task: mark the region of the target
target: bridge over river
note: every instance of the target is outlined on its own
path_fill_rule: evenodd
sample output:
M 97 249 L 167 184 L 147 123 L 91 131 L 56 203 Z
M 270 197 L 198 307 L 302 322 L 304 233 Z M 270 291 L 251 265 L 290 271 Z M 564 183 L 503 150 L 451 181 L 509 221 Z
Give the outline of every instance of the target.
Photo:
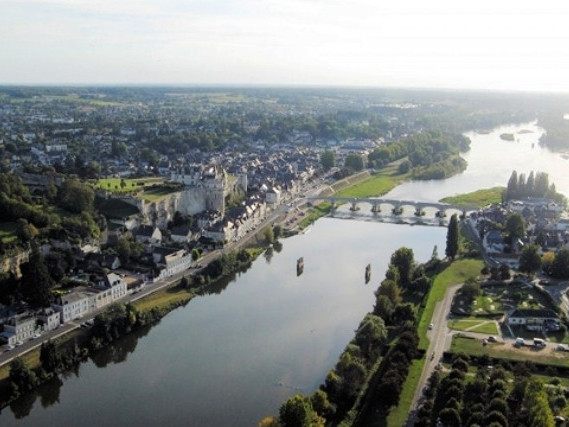
M 331 203 L 334 210 L 339 204 L 348 203 L 351 205 L 350 210 L 355 211 L 360 209 L 359 205 L 365 203 L 371 205 L 371 211 L 374 213 L 381 213 L 381 205 L 387 205 L 391 206 L 391 213 L 398 215 L 402 214 L 404 207 L 409 206 L 415 209 L 415 216 L 424 216 L 426 208 L 436 209 L 436 216 L 441 217 L 447 216 L 447 211 L 457 211 L 465 214 L 479 209 L 475 206 L 459 206 L 447 203 L 390 199 L 384 198 L 369 198 L 347 197 L 325 196 L 313 196 L 304 198 L 308 202 L 323 201 L 327 201 Z

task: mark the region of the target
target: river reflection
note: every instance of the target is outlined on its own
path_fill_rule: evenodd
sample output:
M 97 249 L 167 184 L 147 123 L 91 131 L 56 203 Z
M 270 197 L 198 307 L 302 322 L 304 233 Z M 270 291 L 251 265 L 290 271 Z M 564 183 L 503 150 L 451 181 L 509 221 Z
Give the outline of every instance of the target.
M 374 305 L 374 291 L 382 279 L 391 253 L 400 246 L 412 247 L 418 260 L 428 260 L 436 244 L 442 251 L 446 232 L 445 228 L 359 222 L 326 218 L 318 221 L 309 233 L 282 240 L 282 247 L 273 248 L 270 263 L 261 255 L 248 271 L 239 273 L 218 285 L 210 294 L 195 298 L 185 307 L 174 311 L 153 327 L 124 338 L 80 367 L 80 376 L 72 376 L 64 380 L 52 405 L 45 408 L 37 398 L 19 402 L 20 410 L 6 409 L 0 415 L 0 425 L 77 425 L 79 419 L 82 425 L 184 425 L 203 426 L 222 425 L 251 426 L 267 415 L 276 413 L 283 400 L 296 392 L 310 393 L 316 389 L 351 338 L 360 320 Z M 296 260 L 302 256 L 305 264 L 303 275 L 296 277 Z M 364 275 L 367 264 L 371 264 L 371 281 L 366 286 Z

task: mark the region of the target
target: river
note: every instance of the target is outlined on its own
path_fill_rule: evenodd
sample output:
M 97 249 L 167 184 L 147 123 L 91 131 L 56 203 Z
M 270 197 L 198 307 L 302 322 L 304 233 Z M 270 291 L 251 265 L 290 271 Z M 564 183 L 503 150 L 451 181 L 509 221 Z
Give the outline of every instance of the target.
M 80 366 L 78 371 L 43 387 L 35 394 L 19 400 L 0 414 L 0 425 L 134 425 L 251 426 L 267 415 L 276 414 L 281 403 L 295 392 L 312 393 L 324 379 L 351 338 L 360 320 L 374 305 L 374 291 L 382 279 L 391 253 L 400 246 L 412 247 L 418 261 L 428 260 L 436 244 L 441 255 L 444 251 L 446 229 L 438 227 L 413 226 L 322 218 L 307 233 L 283 240 L 282 252 L 259 257 L 246 272 L 240 274 L 215 293 L 194 299 L 183 308 L 176 309 L 157 324 L 124 338 Z M 470 165 L 463 174 L 443 181 L 415 182 L 402 185 L 391 192 L 388 197 L 432 201 L 450 195 L 496 185 L 504 185 L 513 168 L 523 173 L 533 169 L 549 172 L 558 189 L 569 195 L 569 177 L 564 177 L 561 168 L 567 166 L 566 160 L 537 146 L 531 147 L 542 131 L 533 124 L 498 128 L 489 134 L 471 134 L 472 148 L 465 156 Z M 506 132 L 515 133 L 520 142 L 502 141 L 498 135 Z M 296 259 L 302 256 L 305 262 L 304 274 L 296 276 Z M 372 278 L 370 284 L 363 283 L 366 264 L 371 264 Z M 523 128 L 533 132 L 519 134 Z

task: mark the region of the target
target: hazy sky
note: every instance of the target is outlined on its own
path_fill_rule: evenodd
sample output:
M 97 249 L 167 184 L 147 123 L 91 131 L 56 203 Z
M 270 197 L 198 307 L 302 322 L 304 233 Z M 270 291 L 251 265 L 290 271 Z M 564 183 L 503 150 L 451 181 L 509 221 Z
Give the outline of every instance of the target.
M 471 88 L 569 91 L 569 1 L 450 0 L 276 0 L 0 0 L 0 83 L 113 83 L 344 85 Z

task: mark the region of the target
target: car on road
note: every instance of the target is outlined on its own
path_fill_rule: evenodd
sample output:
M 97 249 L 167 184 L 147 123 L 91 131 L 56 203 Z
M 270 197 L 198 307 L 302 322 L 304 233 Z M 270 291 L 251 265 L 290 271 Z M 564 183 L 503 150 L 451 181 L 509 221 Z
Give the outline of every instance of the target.
M 10 351 L 14 349 L 16 347 L 13 345 L 7 345 L 6 347 L 6 351 Z
M 41 337 L 40 333 L 36 333 L 29 339 L 33 340 L 37 339 Z
M 20 346 L 24 344 L 23 343 L 22 341 L 17 341 L 16 344 L 16 346 Z
M 556 350 L 561 351 L 569 351 L 569 347 L 567 345 L 563 344 L 559 344 L 556 346 Z
M 428 329 L 431 330 L 433 329 L 434 325 L 435 324 L 431 323 L 428 325 Z
M 517 337 L 515 341 L 514 346 L 518 347 L 526 345 L 525 344 L 525 340 L 523 338 Z
M 497 338 L 494 336 L 489 336 L 487 340 L 489 341 L 487 342 L 493 342 L 493 343 L 497 342 Z

